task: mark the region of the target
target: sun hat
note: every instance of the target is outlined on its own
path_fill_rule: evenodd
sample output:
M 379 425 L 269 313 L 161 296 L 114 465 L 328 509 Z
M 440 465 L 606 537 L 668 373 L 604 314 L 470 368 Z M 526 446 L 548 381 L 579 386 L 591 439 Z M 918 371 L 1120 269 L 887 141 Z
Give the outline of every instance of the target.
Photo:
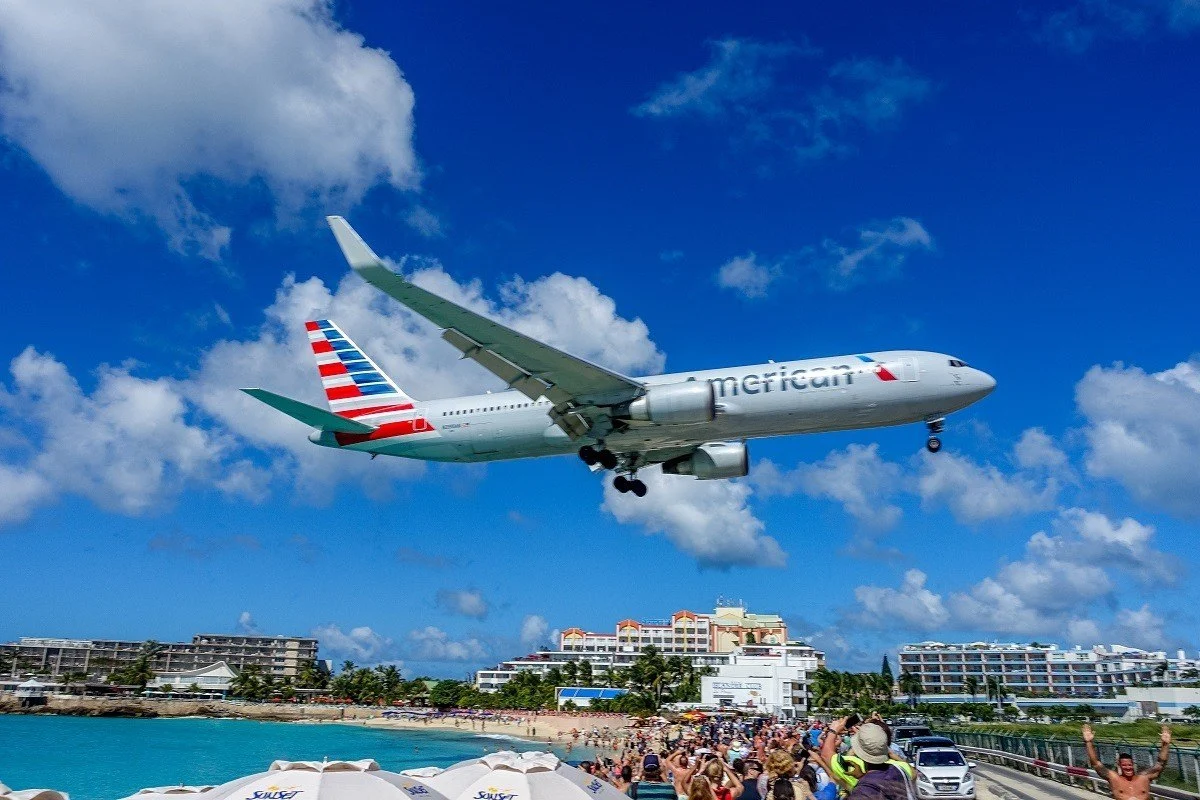
M 867 722 L 860 726 L 851 739 L 851 751 L 866 763 L 879 764 L 887 762 L 890 756 L 888 737 L 886 730 L 878 724 Z

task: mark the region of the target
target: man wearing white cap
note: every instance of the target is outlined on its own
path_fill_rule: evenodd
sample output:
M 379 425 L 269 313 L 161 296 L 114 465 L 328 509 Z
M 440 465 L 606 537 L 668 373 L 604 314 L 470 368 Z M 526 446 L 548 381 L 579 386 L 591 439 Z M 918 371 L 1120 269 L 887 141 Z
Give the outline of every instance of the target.
M 848 800 L 911 800 L 913 794 L 908 773 L 892 761 L 892 755 L 889 749 L 889 734 L 885 727 L 877 723 L 868 721 L 860 726 L 851 739 L 851 751 L 863 764 L 864 772 L 847 795 Z

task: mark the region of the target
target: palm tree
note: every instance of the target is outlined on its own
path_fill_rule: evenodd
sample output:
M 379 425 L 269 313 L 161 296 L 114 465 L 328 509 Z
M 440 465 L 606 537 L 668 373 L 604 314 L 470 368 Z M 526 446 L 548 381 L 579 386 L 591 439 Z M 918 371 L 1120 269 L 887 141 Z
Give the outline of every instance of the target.
M 968 675 L 963 682 L 963 689 L 970 694 L 973 704 L 975 701 L 976 695 L 980 687 L 978 678 L 973 675 Z
M 564 666 L 561 671 L 566 682 L 571 685 L 575 685 L 578 675 L 578 666 L 576 662 L 572 661 L 568 661 Z
M 578 683 L 582 686 L 587 687 L 591 687 L 594 681 L 593 666 L 590 661 L 585 660 L 579 664 L 578 677 Z
M 189 694 L 193 695 L 198 695 L 204 691 L 202 687 L 197 683 L 194 682 L 188 686 L 186 690 Z
M 235 677 L 231 680 L 228 691 L 231 696 L 249 699 L 256 699 L 261 697 L 264 687 L 261 667 L 254 664 L 244 666 Z
M 351 660 L 345 660 L 342 665 L 340 672 L 343 674 L 349 674 L 355 672 L 357 665 Z
M 906 671 L 902 671 L 899 678 L 898 684 L 900 691 L 908 696 L 910 705 L 915 707 L 919 699 L 924 690 L 919 677 L 916 673 Z

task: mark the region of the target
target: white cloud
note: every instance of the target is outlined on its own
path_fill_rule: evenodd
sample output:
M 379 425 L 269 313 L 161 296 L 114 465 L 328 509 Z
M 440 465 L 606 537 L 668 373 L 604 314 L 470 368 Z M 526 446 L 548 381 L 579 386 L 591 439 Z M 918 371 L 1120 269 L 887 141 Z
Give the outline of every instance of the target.
M 14 0 L 0 4 L 0 125 L 5 136 L 25 149 L 68 196 L 92 209 L 130 219 L 148 217 L 162 229 L 173 249 L 218 259 L 232 234 L 212 197 L 226 188 L 266 187 L 282 217 L 309 206 L 345 208 L 358 202 L 371 186 L 384 182 L 399 189 L 416 189 L 420 173 L 412 145 L 414 93 L 387 52 L 365 46 L 362 36 L 339 28 L 328 0 L 177 0 L 166 5 L 152 0 L 97 3 L 80 0 Z
M 251 635 L 260 633 L 260 630 L 250 611 L 242 611 L 239 615 L 236 629 L 238 633 L 247 634 Z
M 871 223 L 859 229 L 857 243 L 844 244 L 832 239 L 826 239 L 819 248 L 809 248 L 800 254 L 799 260 L 824 276 L 829 287 L 835 290 L 845 290 L 863 282 L 888 279 L 898 274 L 910 252 L 933 250 L 933 239 L 920 223 L 912 218 L 899 216 L 885 223 Z
M 658 467 L 638 473 L 650 490 L 645 498 L 618 493 L 609 482 L 605 483 L 603 508 L 622 523 L 641 524 L 649 534 L 662 533 L 682 551 L 694 557 L 701 566 L 719 568 L 734 566 L 783 567 L 788 557 L 775 539 L 765 534 L 765 524 L 752 513 L 747 504 L 753 490 L 747 482 L 729 480 L 703 481 L 677 476 L 664 476 Z
M 448 633 L 434 626 L 428 626 L 409 632 L 406 643 L 408 652 L 412 661 L 449 662 L 471 661 L 483 659 L 488 656 L 488 650 L 485 644 L 476 638 L 470 637 L 460 640 L 451 639 Z
M 901 466 L 880 458 L 877 443 L 868 445 L 850 444 L 843 450 L 830 452 L 822 461 L 811 464 L 801 464 L 789 472 L 780 472 L 772 462 L 765 460 L 759 463 L 752 472 L 751 478 L 760 496 L 782 495 L 787 496 L 799 491 L 811 497 L 829 499 L 842 504 L 847 513 L 869 528 L 884 529 L 893 526 L 901 517 L 901 509 L 887 500 L 904 485 Z
M 11 466 L 0 463 L 0 525 L 24 521 L 42 504 L 50 499 L 54 494 L 54 489 L 50 481 L 32 469 Z
M 1177 557 L 1155 549 L 1151 545 L 1156 529 L 1128 517 L 1117 521 L 1101 513 L 1078 508 L 1061 511 L 1059 525 L 1066 530 L 1057 540 L 1075 559 L 1093 559 L 1109 566 L 1132 574 L 1147 585 L 1173 584 L 1180 578 L 1182 569 Z
M 958 521 L 974 524 L 994 519 L 1035 512 L 1052 508 L 1058 492 L 1058 483 L 1052 476 L 1040 483 L 1025 475 L 1006 475 L 994 466 L 978 464 L 964 457 L 944 452 L 934 455 L 922 453 L 916 489 L 925 504 L 945 503 Z
M 548 622 L 541 615 L 527 615 L 523 620 L 520 633 L 520 642 L 527 648 L 534 650 L 550 642 L 550 631 Z
M 0 386 L 0 406 L 12 420 L 20 420 L 34 446 L 23 464 L 3 467 L 10 477 L 1 491 L 0 523 L 28 516 L 32 507 L 65 492 L 84 496 L 103 509 L 136 516 L 161 508 L 187 485 L 220 485 L 235 494 L 255 499 L 251 464 L 231 458 L 236 444 L 229 436 L 203 429 L 194 422 L 192 412 L 174 381 L 167 379 L 144 379 L 133 376 L 127 368 L 101 367 L 93 391 L 86 394 L 62 363 L 29 347 L 10 362 L 11 386 Z
M 1165 631 L 1165 619 L 1151 610 L 1148 604 L 1143 604 L 1139 609 L 1121 609 L 1117 612 L 1112 630 L 1114 640 L 1134 646 L 1150 649 L 1166 649 L 1176 642 Z
M 950 616 L 942 602 L 941 596 L 926 588 L 927 574 L 917 569 L 910 569 L 905 572 L 902 584 L 898 589 L 863 585 L 856 587 L 855 593 L 858 609 L 854 616 L 855 621 L 864 626 L 886 628 L 895 625 L 908 630 L 934 630 L 945 624 Z
M 751 40 L 730 38 L 710 43 L 713 54 L 704 66 L 660 85 L 645 101 L 631 110 L 636 116 L 659 119 L 688 118 L 735 126 L 741 145 L 772 146 L 799 162 L 851 152 L 850 138 L 859 131 L 877 129 L 901 116 L 906 107 L 927 97 L 932 85 L 897 58 L 890 62 L 869 58 L 842 60 L 823 71 L 813 64 L 820 51 L 805 43 L 762 43 Z
M 1154 529 L 1129 518 L 1118 521 L 1096 512 L 1073 508 L 1061 510 L 1054 524 L 1054 534 L 1038 531 L 1028 538 L 1022 559 L 1001 563 L 994 574 L 944 596 L 926 588 L 924 572 L 909 570 L 900 589 L 865 585 L 856 588 L 857 607 L 848 615 L 853 620 L 916 631 L 948 629 L 1017 637 L 1065 635 L 1072 644 L 1098 643 L 1106 631 L 1116 641 L 1159 647 L 1166 639 L 1163 620 L 1144 607 L 1140 612 L 1117 608 L 1107 628 L 1091 616 L 1098 604 L 1112 605 L 1117 584 L 1112 572 L 1130 573 L 1148 585 L 1170 584 L 1179 578 L 1178 561 L 1152 548 Z M 1145 623 L 1145 632 L 1137 633 L 1137 623 Z
M 439 218 L 425 207 L 420 205 L 415 205 L 405 218 L 407 224 L 423 236 L 427 238 L 440 238 L 446 234 Z
M 720 287 L 734 291 L 746 298 L 753 299 L 765 297 L 769 286 L 784 274 L 779 264 L 760 264 L 755 254 L 752 252 L 747 255 L 733 258 L 721 266 L 717 272 L 717 282 Z
M 387 655 L 393 650 L 393 642 L 367 626 L 358 626 L 344 633 L 338 625 L 330 623 L 317 626 L 313 631 L 313 636 L 317 638 L 321 652 L 335 659 L 346 659 L 355 660 L 361 663 L 374 663 Z
M 1035 37 L 1044 43 L 1073 54 L 1082 54 L 1100 43 L 1129 40 L 1139 40 L 1158 36 L 1167 31 L 1184 36 L 1200 26 L 1200 4 L 1193 0 L 1078 0 L 1044 17 Z
M 1053 472 L 1068 470 L 1069 460 L 1066 454 L 1042 428 L 1035 427 L 1025 430 L 1014 447 L 1014 457 L 1018 465 L 1024 469 L 1046 469 Z
M 480 590 L 441 590 L 437 593 L 436 601 L 439 606 L 451 613 L 475 619 L 484 619 L 489 611 L 489 605 Z
M 1086 419 L 1084 433 L 1088 448 L 1084 464 L 1090 475 L 1118 480 L 1139 502 L 1186 517 L 1200 517 L 1200 441 L 1200 359 L 1193 359 L 1159 373 L 1146 373 L 1143 369 L 1116 364 L 1110 368 L 1092 367 L 1075 387 L 1077 409 Z
M 727 38 L 709 43 L 712 53 L 709 63 L 697 70 L 680 74 L 672 81 L 660 85 L 647 100 L 632 110 L 635 115 L 646 117 L 667 117 L 683 115 L 714 117 L 729 113 L 744 113 L 745 104 L 756 102 L 773 89 L 776 74 L 787 59 L 800 55 L 814 55 L 812 48 L 785 43 L 763 43 L 742 39 Z

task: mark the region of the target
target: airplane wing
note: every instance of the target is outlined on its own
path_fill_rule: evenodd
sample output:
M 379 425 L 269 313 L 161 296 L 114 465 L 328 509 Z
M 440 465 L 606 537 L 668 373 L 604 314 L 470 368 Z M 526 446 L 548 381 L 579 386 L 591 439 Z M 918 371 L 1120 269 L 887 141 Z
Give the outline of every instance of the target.
M 644 386 L 637 381 L 557 349 L 502 325 L 417 286 L 387 268 L 384 264 L 343 218 L 331 215 L 327 220 L 344 255 L 352 268 L 368 282 L 443 329 L 442 338 L 512 387 L 534 400 L 545 395 L 555 406 L 549 416 L 573 438 L 581 436 L 608 416 L 602 408 L 631 400 L 644 393 Z

